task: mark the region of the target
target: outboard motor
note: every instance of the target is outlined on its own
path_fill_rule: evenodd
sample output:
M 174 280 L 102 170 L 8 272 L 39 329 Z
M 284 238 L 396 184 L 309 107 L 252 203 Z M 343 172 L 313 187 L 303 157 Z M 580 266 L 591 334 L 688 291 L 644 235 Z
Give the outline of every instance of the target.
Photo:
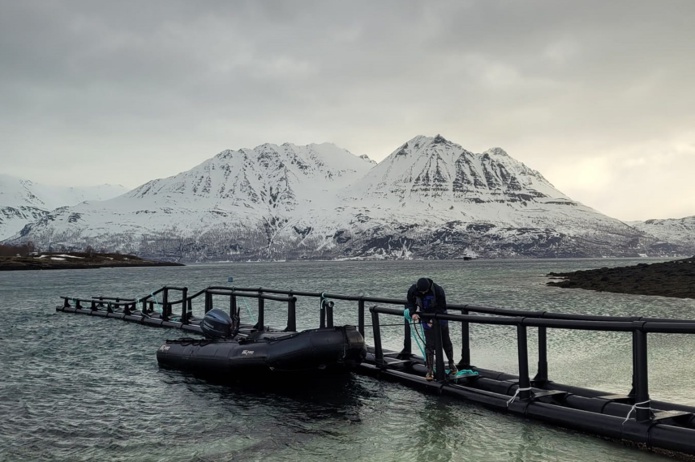
M 209 311 L 204 317 L 200 325 L 202 331 L 206 338 L 213 339 L 220 339 L 229 338 L 236 334 L 235 324 L 231 317 L 224 311 L 215 307 Z

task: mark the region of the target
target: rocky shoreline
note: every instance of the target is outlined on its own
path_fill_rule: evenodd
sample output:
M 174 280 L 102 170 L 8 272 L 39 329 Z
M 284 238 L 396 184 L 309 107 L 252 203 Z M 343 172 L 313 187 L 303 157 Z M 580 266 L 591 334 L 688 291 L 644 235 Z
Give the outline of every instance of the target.
M 64 253 L 37 253 L 25 256 L 0 256 L 0 271 L 33 270 L 72 269 L 104 268 L 115 267 L 149 267 L 172 266 L 185 266 L 180 263 L 160 261 L 146 260 L 136 256 L 110 253 L 62 252 Z
M 639 264 L 634 266 L 586 270 L 564 273 L 550 273 L 546 276 L 559 280 L 549 281 L 547 285 L 565 288 L 578 288 L 591 290 L 630 294 L 651 295 L 682 298 L 695 298 L 695 255 L 694 257 L 667 262 L 647 264 Z

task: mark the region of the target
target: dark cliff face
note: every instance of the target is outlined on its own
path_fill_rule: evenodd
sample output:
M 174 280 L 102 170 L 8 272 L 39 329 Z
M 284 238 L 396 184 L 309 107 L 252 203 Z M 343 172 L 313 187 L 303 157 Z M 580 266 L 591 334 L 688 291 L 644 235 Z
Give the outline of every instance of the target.
M 549 277 L 561 279 L 548 282 L 548 285 L 564 288 L 578 288 L 591 290 L 631 294 L 652 295 L 695 299 L 695 256 L 690 258 L 661 263 L 639 264 L 635 266 L 578 271 L 569 273 L 549 273 Z
M 339 228 L 320 241 L 320 245 L 311 242 L 312 236 L 316 234 L 311 227 L 291 226 L 293 236 L 272 235 L 267 229 L 244 233 L 204 233 L 194 238 L 182 239 L 171 236 L 151 236 L 147 242 L 139 242 L 137 254 L 150 258 L 179 258 L 184 261 L 232 260 L 237 261 L 256 260 L 341 259 L 345 258 L 364 259 L 458 259 L 467 257 L 492 258 L 582 258 L 606 255 L 625 257 L 636 257 L 644 250 L 637 239 L 626 246 L 624 236 L 606 237 L 603 241 L 582 239 L 547 229 L 523 228 L 500 228 L 492 224 L 471 224 L 463 222 L 449 222 L 429 230 L 423 230 L 419 225 L 407 223 L 384 225 L 367 220 L 363 228 Z

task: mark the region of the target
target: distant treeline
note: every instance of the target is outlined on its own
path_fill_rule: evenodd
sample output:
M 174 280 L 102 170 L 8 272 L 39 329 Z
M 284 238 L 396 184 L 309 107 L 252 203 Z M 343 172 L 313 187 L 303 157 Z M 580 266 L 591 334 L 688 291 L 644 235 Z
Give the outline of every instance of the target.
M 15 256 L 19 255 L 22 256 L 26 256 L 30 254 L 36 250 L 33 243 L 29 242 L 29 243 L 19 246 L 4 245 L 0 244 L 0 256 Z

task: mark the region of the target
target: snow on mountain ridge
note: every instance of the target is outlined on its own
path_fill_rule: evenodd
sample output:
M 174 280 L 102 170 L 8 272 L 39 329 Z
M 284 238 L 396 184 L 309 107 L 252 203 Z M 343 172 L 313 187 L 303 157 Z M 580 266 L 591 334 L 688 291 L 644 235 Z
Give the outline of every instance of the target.
M 260 233 L 262 241 L 267 243 L 295 217 L 302 214 L 306 203 L 324 210 L 334 210 L 334 191 L 362 175 L 375 164 L 365 156 L 358 157 L 329 143 L 300 146 L 287 143 L 282 145 L 264 144 L 253 149 L 225 150 L 189 170 L 167 178 L 153 180 L 122 196 L 97 204 L 82 204 L 62 210 L 32 227 L 35 241 L 50 241 L 55 244 L 79 239 L 95 248 L 100 248 L 107 235 L 117 229 L 122 230 L 121 247 L 135 253 L 142 239 L 149 240 L 150 236 L 173 235 L 189 238 L 204 235 L 240 235 Z M 259 225 L 259 230 L 247 231 Z
M 641 222 L 629 222 L 628 224 L 645 233 L 655 236 L 663 242 L 674 242 L 686 246 L 695 247 L 695 215 L 678 219 L 652 219 Z
M 127 192 L 125 187 L 118 185 L 111 185 L 107 184 L 87 187 L 64 187 L 35 183 L 30 180 L 18 178 L 8 175 L 0 174 L 0 207 L 13 206 L 33 206 L 46 210 L 50 210 L 67 205 L 74 205 L 86 200 L 104 200 Z
M 513 159 L 501 148 L 493 148 L 480 154 L 475 154 L 437 134 L 436 138 L 417 136 L 402 145 L 348 189 L 341 192 L 344 204 L 354 209 L 353 215 L 369 216 L 378 215 L 390 217 L 394 222 L 413 223 L 430 223 L 433 227 L 457 220 L 473 223 L 494 223 L 500 226 L 535 227 L 561 226 L 564 233 L 577 234 L 582 219 L 600 216 L 597 212 L 572 200 L 556 189 L 538 172 Z M 615 229 L 626 228 L 622 223 L 601 215 Z M 558 212 L 547 216 L 548 206 Z
M 550 196 L 560 199 L 570 200 L 557 190 L 538 172 L 513 159 L 501 148 L 493 148 L 481 154 L 475 154 L 439 135 L 433 138 L 418 136 L 403 144 L 358 182 L 357 189 L 366 189 L 377 197 L 387 197 L 395 194 L 402 201 L 422 201 L 431 198 L 440 198 L 450 200 L 466 199 L 470 195 L 472 200 L 479 201 L 483 195 L 488 200 L 495 200 L 503 196 L 507 200 L 518 200 L 519 193 L 523 190 L 525 195 Z
M 303 146 L 264 144 L 252 149 L 226 150 L 187 171 L 168 178 L 153 180 L 120 197 L 99 203 L 85 203 L 57 210 L 26 228 L 15 242 L 31 240 L 39 246 L 104 248 L 149 257 L 190 261 L 252 259 L 377 258 L 456 258 L 466 253 L 490 256 L 575 256 L 630 255 L 641 253 L 653 242 L 646 234 L 574 201 L 553 187 L 540 173 L 525 166 L 497 147 L 476 155 L 438 135 L 434 137 L 418 136 L 403 144 L 379 164 L 328 143 Z
M 330 143 L 301 146 L 286 143 L 280 146 L 272 144 L 264 144 L 252 149 L 243 148 L 237 151 L 225 150 L 190 170 L 165 179 L 153 180 L 130 192 L 128 196 L 134 198 L 156 195 L 190 195 L 194 197 L 229 201 L 225 205 L 235 205 L 250 202 L 257 203 L 296 205 L 299 199 L 315 199 L 315 189 L 313 185 L 320 181 L 322 188 L 337 189 L 362 175 L 375 164 L 367 159 L 358 157 Z
M 64 187 L 34 183 L 30 180 L 0 174 L 0 240 L 8 238 L 17 233 L 27 224 L 36 221 L 53 210 L 59 207 L 78 204 L 85 201 L 92 200 L 98 201 L 117 196 L 126 192 L 126 187 L 108 184 L 88 187 Z

